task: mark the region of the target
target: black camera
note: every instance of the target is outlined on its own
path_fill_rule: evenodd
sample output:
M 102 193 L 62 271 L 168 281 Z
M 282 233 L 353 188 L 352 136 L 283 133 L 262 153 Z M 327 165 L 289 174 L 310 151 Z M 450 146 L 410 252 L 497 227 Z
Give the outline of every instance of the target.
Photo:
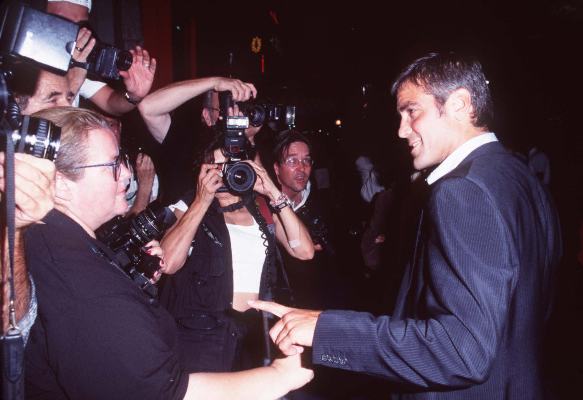
M 88 57 L 86 63 L 88 74 L 96 76 L 100 78 L 116 80 L 120 78 L 119 71 L 126 71 L 132 66 L 132 55 L 129 51 L 117 49 L 115 47 L 97 42 Z
M 1 124 L 0 129 L 3 134 L 11 134 L 14 145 L 15 152 L 29 154 L 39 158 L 47 159 L 51 161 L 55 161 L 60 145 L 61 128 L 47 120 L 28 116 L 21 116 L 20 110 L 8 88 L 5 78 L 11 74 L 4 70 L 0 60 L 0 110 Z M 5 140 L 0 140 L 0 150 L 4 150 L 5 144 Z
M 224 134 L 223 152 L 228 161 L 224 164 L 222 172 L 223 176 L 224 187 L 219 188 L 218 192 L 230 192 L 236 195 L 241 195 L 252 192 L 257 176 L 253 167 L 244 161 L 250 158 L 248 152 L 248 141 L 245 135 L 245 131 L 249 126 L 249 119 L 245 116 L 227 116 L 227 109 L 233 105 L 231 92 L 220 92 L 219 97 L 221 114 L 223 118 L 217 124 Z
M 224 188 L 220 188 L 218 192 L 223 192 L 228 191 L 236 195 L 241 195 L 252 191 L 257 177 L 255 171 L 252 166 L 242 160 L 248 159 L 247 148 L 247 139 L 244 132 L 248 125 L 248 118 L 239 116 L 227 116 L 225 119 L 225 135 L 223 151 L 228 160 L 224 165 L 222 172 L 223 176 Z
M 320 214 L 312 210 L 307 206 L 299 208 L 296 213 L 308 230 L 312 239 L 313 243 L 322 246 L 323 250 L 329 255 L 334 255 L 335 251 L 330 240 L 330 233 L 327 225 Z
M 147 254 L 144 250 L 144 246 L 152 240 L 160 240 L 167 228 L 173 225 L 176 220 L 174 215 L 169 208 L 163 206 L 157 202 L 153 202 L 144 210 L 132 218 L 116 217 L 103 225 L 96 230 L 96 237 L 105 244 L 115 253 L 117 262 L 128 275 L 147 293 L 153 297 L 157 296 L 157 288 L 150 280 L 159 269 L 160 258 Z
M 239 110 L 249 118 L 249 123 L 251 126 L 258 127 L 269 122 L 273 122 L 280 125 L 283 124 L 289 129 L 293 128 L 295 125 L 296 107 L 291 105 L 271 104 L 265 103 L 261 104 L 251 101 L 238 103 Z

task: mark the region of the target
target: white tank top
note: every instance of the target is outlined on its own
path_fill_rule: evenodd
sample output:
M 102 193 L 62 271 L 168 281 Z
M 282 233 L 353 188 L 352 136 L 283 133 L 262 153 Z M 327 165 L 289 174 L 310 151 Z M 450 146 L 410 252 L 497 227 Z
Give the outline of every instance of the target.
M 233 286 L 234 292 L 259 293 L 260 282 L 262 270 L 266 255 L 265 254 L 266 248 L 261 237 L 261 232 L 257 223 L 253 219 L 253 225 L 249 226 L 226 224 L 229 232 L 231 245 L 233 270 Z

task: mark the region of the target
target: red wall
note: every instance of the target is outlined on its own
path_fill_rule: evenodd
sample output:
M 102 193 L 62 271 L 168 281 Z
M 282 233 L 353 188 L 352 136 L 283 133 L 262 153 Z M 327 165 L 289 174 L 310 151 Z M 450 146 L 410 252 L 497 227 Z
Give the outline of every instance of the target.
M 157 61 L 157 67 L 156 78 L 153 87 L 154 90 L 167 85 L 173 81 L 172 72 L 172 20 L 171 1 L 149 0 L 141 0 L 142 8 L 142 25 L 144 40 L 144 46 Z

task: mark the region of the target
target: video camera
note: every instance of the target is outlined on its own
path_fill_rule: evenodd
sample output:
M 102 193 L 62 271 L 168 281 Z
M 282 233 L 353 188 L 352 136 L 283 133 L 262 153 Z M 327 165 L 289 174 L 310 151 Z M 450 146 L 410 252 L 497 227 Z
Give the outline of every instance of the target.
M 227 110 L 234 105 L 230 91 L 226 91 L 219 93 L 219 101 L 222 119 L 218 123 L 224 134 L 223 154 L 229 159 L 224 165 L 222 170 L 223 176 L 224 187 L 219 188 L 218 192 L 230 192 L 236 195 L 241 195 L 252 191 L 257 177 L 255 171 L 252 166 L 242 161 L 249 159 L 248 148 L 248 141 L 245 135 L 245 131 L 249 126 L 249 119 L 245 116 L 231 116 L 227 115 Z
M 88 57 L 85 63 L 76 62 L 71 60 L 71 54 L 75 47 L 79 25 L 60 17 L 37 10 L 17 2 L 12 2 L 5 7 L 0 22 L 0 50 L 2 54 L 29 60 L 63 73 L 67 71 L 71 65 L 82 67 L 88 71 L 88 75 L 105 79 L 120 79 L 119 71 L 130 69 L 132 63 L 132 55 L 127 51 L 118 49 L 109 45 L 97 42 Z
M 158 202 L 153 202 L 144 210 L 132 218 L 116 217 L 104 224 L 96 230 L 96 237 L 105 244 L 115 253 L 117 262 L 122 268 L 138 285 L 144 291 L 154 298 L 157 294 L 157 288 L 150 280 L 159 269 L 160 258 L 147 254 L 144 250 L 144 245 L 153 240 L 160 240 L 168 228 L 174 224 L 176 218 L 169 208 L 162 206 Z

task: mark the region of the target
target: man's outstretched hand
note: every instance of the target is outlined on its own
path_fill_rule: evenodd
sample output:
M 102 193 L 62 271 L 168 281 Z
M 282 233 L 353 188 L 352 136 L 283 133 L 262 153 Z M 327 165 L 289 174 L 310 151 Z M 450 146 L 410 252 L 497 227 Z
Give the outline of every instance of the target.
M 303 352 L 303 347 L 311 347 L 316 325 L 318 318 L 322 311 L 318 311 L 298 309 L 288 307 L 272 302 L 256 300 L 254 301 L 249 301 L 249 305 L 253 308 L 271 313 L 281 318 L 270 330 L 270 335 L 273 341 L 285 355 L 289 356 Z

